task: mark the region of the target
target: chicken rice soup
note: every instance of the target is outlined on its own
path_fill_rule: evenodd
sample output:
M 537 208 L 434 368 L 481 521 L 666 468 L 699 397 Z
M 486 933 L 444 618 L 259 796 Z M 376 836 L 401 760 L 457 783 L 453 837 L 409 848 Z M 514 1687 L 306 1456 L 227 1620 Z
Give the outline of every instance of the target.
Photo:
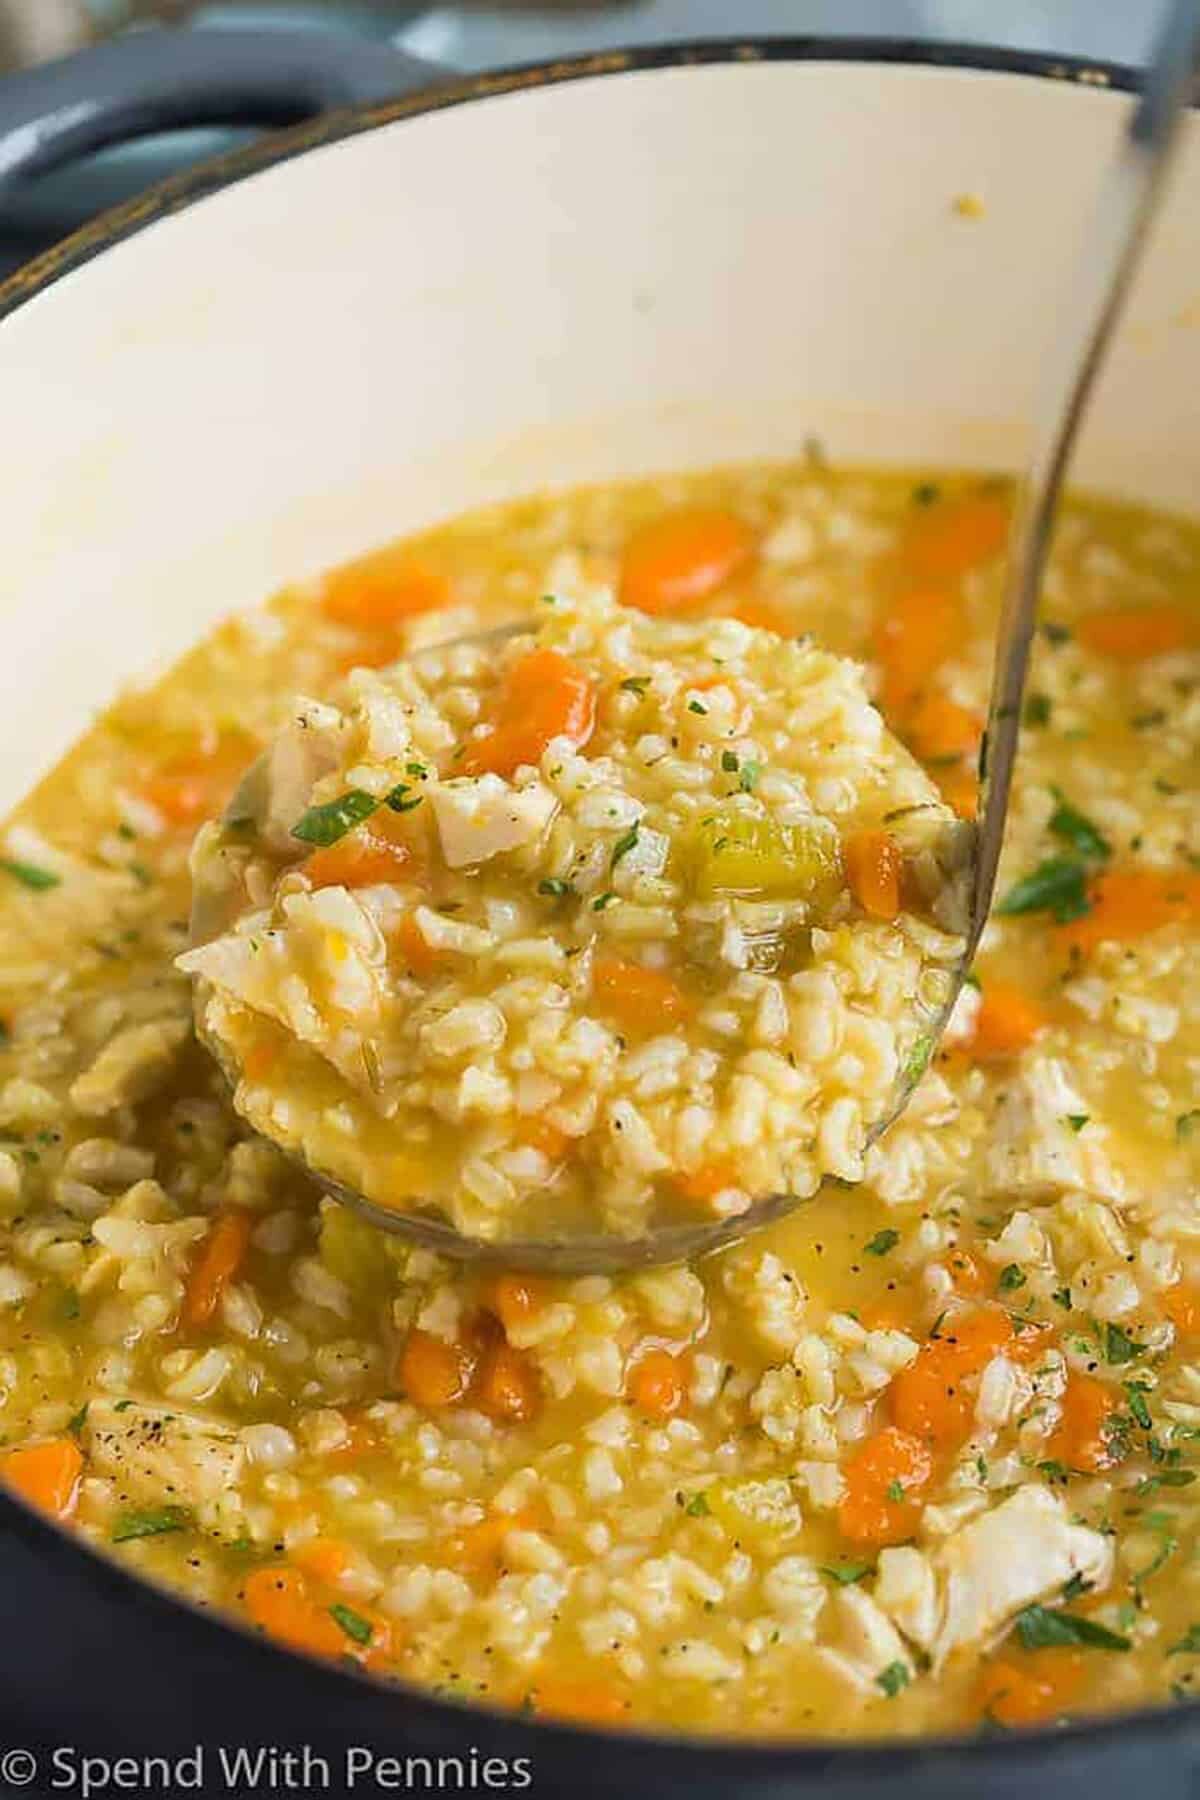
M 0 848 L 0 1474 L 15 1492 L 135 1569 L 292 1646 L 473 1700 L 600 1724 L 813 1737 L 1015 1728 L 1148 1700 L 1186 1701 L 1200 1675 L 1200 807 L 1200 533 L 1191 524 L 1092 500 L 1067 510 L 1048 577 L 997 909 L 944 1043 L 897 1124 L 873 1146 L 856 1139 L 882 1077 L 923 1061 L 919 1036 L 955 947 L 934 878 L 972 813 L 1009 490 L 975 477 L 837 470 L 806 462 L 631 484 L 507 505 L 370 554 L 222 626 L 160 682 L 122 697 L 2 829 Z M 451 1215 L 502 1236 L 549 1192 L 633 1230 L 650 1217 L 719 1214 L 780 1177 L 811 1197 L 786 1221 L 692 1266 L 570 1280 L 453 1266 L 350 1215 L 246 1124 L 255 1100 L 329 1093 L 302 1113 L 303 1132 L 395 1114 L 390 1144 Z M 242 883 L 221 940 L 238 950 L 238 981 L 209 984 L 226 1005 L 239 1097 L 195 1036 L 187 975 L 190 846 L 264 748 L 284 759 L 304 718 L 321 743 L 274 820 L 204 835 Z M 330 1006 L 364 947 L 384 1032 Z M 254 987 L 251 909 L 265 932 L 289 922 L 278 980 Z M 543 631 L 479 654 L 432 645 L 520 619 Z

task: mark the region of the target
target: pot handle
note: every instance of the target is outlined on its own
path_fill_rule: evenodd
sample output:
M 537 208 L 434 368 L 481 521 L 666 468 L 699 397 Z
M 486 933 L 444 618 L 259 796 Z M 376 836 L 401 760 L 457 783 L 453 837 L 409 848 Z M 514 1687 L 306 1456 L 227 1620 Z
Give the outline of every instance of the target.
M 0 191 L 23 179 L 44 173 L 77 157 L 147 133 L 199 125 L 286 126 L 330 109 L 388 98 L 433 84 L 444 72 L 383 44 L 320 27 L 284 29 L 154 27 L 140 30 L 77 54 L 0 79 Z

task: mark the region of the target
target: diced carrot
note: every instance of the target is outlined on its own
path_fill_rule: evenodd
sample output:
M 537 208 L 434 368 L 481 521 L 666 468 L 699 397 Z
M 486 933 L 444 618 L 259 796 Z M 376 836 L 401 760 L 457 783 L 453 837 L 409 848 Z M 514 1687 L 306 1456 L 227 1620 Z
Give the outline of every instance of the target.
M 509 669 L 497 700 L 490 730 L 469 745 L 460 765 L 464 774 L 473 775 L 489 772 L 510 777 L 521 764 L 536 764 L 553 738 L 565 737 L 578 749 L 589 741 L 595 725 L 596 691 L 588 674 L 563 654 L 547 647 L 532 651 Z
M 1190 1335 L 1200 1332 L 1200 1293 L 1194 1285 L 1181 1281 L 1176 1283 L 1162 1295 L 1162 1305 L 1167 1316 L 1179 1332 Z
M 528 1706 L 537 1715 L 593 1724 L 615 1724 L 627 1719 L 630 1709 L 630 1700 L 615 1687 L 601 1681 L 573 1682 L 552 1679 L 539 1682 L 524 1698 Z
M 169 825 L 178 828 L 194 827 L 203 819 L 217 815 L 255 755 L 256 743 L 246 732 L 234 731 L 218 733 L 214 739 L 198 742 L 194 748 L 171 756 L 154 770 L 141 785 L 141 793 Z
M 487 1415 L 503 1423 L 529 1423 L 540 1408 L 541 1390 L 536 1365 L 527 1353 L 502 1341 L 491 1346 L 484 1352 L 472 1391 L 471 1399 Z
M 300 867 L 315 889 L 337 885 L 355 888 L 391 882 L 413 875 L 415 859 L 408 826 L 402 816 L 384 805 L 368 818 L 333 844 L 315 849 Z
M 84 1460 L 78 1446 L 72 1437 L 58 1437 L 14 1449 L 0 1456 L 0 1480 L 27 1502 L 57 1520 L 69 1520 L 75 1509 Z
M 927 1340 L 912 1363 L 897 1373 L 887 1391 L 892 1419 L 907 1434 L 939 1448 L 956 1446 L 969 1434 L 975 1402 L 964 1386 L 965 1378 L 980 1373 L 994 1354 L 1012 1344 L 1015 1332 L 1006 1313 L 998 1307 L 985 1307 L 941 1325 L 937 1336 Z
M 974 757 L 978 749 L 983 723 L 977 714 L 940 694 L 928 693 L 920 698 L 902 722 L 903 736 L 915 755 L 924 760 Z
M 479 1355 L 474 1346 L 463 1342 L 450 1343 L 427 1331 L 414 1327 L 406 1335 L 397 1364 L 397 1380 L 404 1391 L 417 1405 L 436 1409 L 454 1405 L 465 1400 L 471 1390 Z
M 1000 1656 L 983 1664 L 973 1692 L 975 1715 L 1009 1728 L 1038 1724 L 1060 1716 L 1083 1686 L 1084 1664 L 1079 1651 L 1048 1649 L 1033 1653 L 1021 1662 Z
M 209 1323 L 229 1282 L 236 1276 L 247 1254 L 253 1223 L 252 1214 L 243 1208 L 230 1207 L 219 1214 L 209 1229 L 188 1275 L 181 1310 L 181 1322 L 189 1328 L 198 1328 Z
M 444 1553 L 449 1561 L 472 1572 L 497 1572 L 503 1553 L 504 1542 L 511 1531 L 545 1531 L 551 1523 L 549 1511 L 539 1497 L 514 1513 L 494 1512 L 475 1524 L 463 1527 L 444 1542 Z
M 741 1186 L 739 1172 L 731 1161 L 720 1159 L 700 1166 L 692 1172 L 679 1172 L 673 1177 L 675 1187 L 685 1199 L 698 1202 L 709 1202 L 724 1190 Z
M 660 1348 L 652 1348 L 639 1357 L 630 1370 L 626 1382 L 626 1395 L 640 1411 L 653 1419 L 667 1419 L 679 1412 L 686 1402 L 691 1371 L 691 1360 L 687 1353 L 677 1355 Z
M 380 1448 L 380 1440 L 370 1421 L 359 1414 L 346 1411 L 343 1415 L 347 1426 L 347 1435 L 341 1443 L 324 1454 L 324 1461 L 335 1466 L 351 1465 Z
M 979 804 L 979 785 L 975 767 L 970 763 L 965 761 L 950 767 L 937 769 L 934 773 L 934 778 L 943 799 L 960 819 L 973 820 L 977 817 Z
M 725 509 L 697 507 L 667 512 L 637 529 L 624 547 L 620 575 L 620 596 L 623 604 L 654 614 L 674 613 L 702 603 L 722 587 L 751 560 L 755 544 L 749 528 L 737 515 Z
M 536 1277 L 524 1274 L 505 1273 L 493 1278 L 485 1291 L 486 1303 L 499 1319 L 506 1331 L 523 1326 L 531 1321 L 547 1302 L 545 1284 Z
M 969 1047 L 973 1058 L 982 1061 L 1001 1060 L 1015 1055 L 1027 1047 L 1049 1022 L 1046 1014 L 1034 1000 L 1013 984 L 989 981 L 983 990 Z
M 691 1010 L 686 996 L 669 974 L 640 963 L 612 956 L 600 956 L 594 961 L 592 972 L 592 994 L 599 1008 L 614 1017 L 624 1029 L 644 1034 L 655 1033 L 686 1018 Z
M 1138 661 L 1200 644 L 1200 612 L 1167 603 L 1140 608 L 1114 608 L 1093 613 L 1080 620 L 1076 629 L 1078 639 L 1086 648 L 1122 661 Z
M 898 1543 L 913 1535 L 919 1512 L 917 1498 L 932 1476 L 932 1458 L 919 1439 L 891 1425 L 859 1444 L 843 1470 L 845 1486 L 836 1517 L 841 1535 L 852 1543 L 884 1545 Z
M 320 606 L 327 619 L 368 635 L 390 632 L 409 618 L 446 606 L 453 595 L 448 579 L 417 562 L 404 545 L 389 545 L 338 567 L 324 578 Z
M 897 725 L 914 708 L 938 667 L 953 653 L 961 633 L 959 610 L 953 597 L 944 591 L 917 589 L 890 598 L 875 633 L 874 652 L 882 671 L 880 703 L 888 719 Z
M 1058 1425 L 1047 1442 L 1047 1455 L 1071 1469 L 1094 1472 L 1114 1466 L 1120 1460 L 1104 1427 L 1118 1405 L 1110 1387 L 1088 1375 L 1073 1372 L 1069 1375 L 1062 1403 L 1062 1414 Z
M 1009 499 L 1001 494 L 979 493 L 930 505 L 914 515 L 900 552 L 905 569 L 920 581 L 956 581 L 1000 554 L 1006 541 L 1010 511 Z
M 901 891 L 903 872 L 903 856 L 899 844 L 885 831 L 864 830 L 851 834 L 844 844 L 844 859 L 847 878 L 852 896 L 868 917 L 888 921 L 895 920 L 901 909 Z
M 420 929 L 413 912 L 408 912 L 403 915 L 391 939 L 406 970 L 416 979 L 421 980 L 428 978 L 436 968 L 441 954 L 438 949 L 429 943 Z
M 354 1556 L 349 1546 L 334 1539 L 319 1536 L 295 1545 L 290 1552 L 291 1561 L 304 1573 L 325 1586 L 336 1587 L 347 1571 L 353 1566 Z
M 391 1652 L 392 1629 L 388 1621 L 356 1604 L 353 1609 L 355 1616 L 371 1629 L 370 1642 L 363 1644 L 339 1624 L 333 1610 L 314 1598 L 304 1573 L 298 1568 L 275 1566 L 255 1570 L 246 1578 L 241 1595 L 249 1618 L 271 1638 L 292 1648 L 311 1654 L 338 1659 L 349 1657 L 370 1666 L 387 1659 Z
M 1089 891 L 1090 908 L 1086 914 L 1057 929 L 1059 943 L 1086 953 L 1105 941 L 1128 943 L 1168 925 L 1193 923 L 1200 920 L 1200 874 L 1188 871 L 1169 871 L 1144 868 L 1106 871 L 1096 878 Z

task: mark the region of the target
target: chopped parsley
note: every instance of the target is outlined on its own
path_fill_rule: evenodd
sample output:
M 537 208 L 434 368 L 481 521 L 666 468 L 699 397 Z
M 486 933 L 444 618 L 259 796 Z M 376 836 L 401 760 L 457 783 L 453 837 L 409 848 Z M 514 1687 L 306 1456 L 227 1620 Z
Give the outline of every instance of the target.
M 761 770 L 761 765 L 753 759 L 747 759 L 742 765 L 739 776 L 739 788 L 742 793 L 749 793 L 753 791 L 757 783 Z
M 1193 1109 L 1177 1117 L 1175 1124 L 1175 1134 L 1177 1142 L 1182 1143 L 1188 1141 L 1200 1132 L 1200 1109 Z
M 159 1509 L 125 1510 L 118 1515 L 111 1534 L 111 1541 L 116 1544 L 138 1539 L 164 1535 L 186 1530 L 191 1522 L 191 1516 L 187 1509 L 176 1506 L 167 1506 Z
M 291 830 L 291 835 L 303 842 L 322 847 L 327 847 L 337 842 L 376 810 L 379 802 L 363 789 L 354 788 L 330 802 L 308 808 Z
M 914 1085 L 925 1072 L 932 1056 L 935 1040 L 933 1034 L 923 1034 L 915 1040 L 902 1069 L 902 1075 L 906 1082 Z
M 1082 862 L 1064 858 L 1053 858 L 1043 862 L 1030 874 L 1017 882 L 997 905 L 996 910 L 1001 915 L 1013 916 L 1038 911 L 1050 911 L 1058 923 L 1065 923 L 1082 916 L 1090 910 L 1086 890 L 1086 868 Z
M 635 821 L 626 832 L 621 835 L 613 846 L 610 858 L 610 870 L 614 870 L 622 860 L 638 843 L 640 825 Z
M 607 890 L 599 895 L 593 900 L 591 909 L 595 912 L 600 912 L 605 910 L 618 899 L 618 895 L 612 890 Z
M 1133 1360 L 1142 1353 L 1144 1347 L 1133 1340 L 1117 1324 L 1110 1322 L 1105 1323 L 1102 1341 L 1105 1361 L 1111 1365 L 1120 1365 Z
M 866 1253 L 876 1256 L 881 1257 L 889 1253 L 900 1242 L 900 1233 L 895 1228 L 884 1228 L 877 1232 L 865 1247 Z
M 1057 807 L 1049 820 L 1049 829 L 1085 859 L 1106 860 L 1111 854 L 1111 845 L 1095 824 L 1069 802 L 1059 788 L 1052 788 Z
M 1076 1135 L 1089 1123 L 1090 1115 L 1086 1114 L 1069 1114 L 1064 1116 L 1064 1121 Z
M 711 1509 L 705 1493 L 701 1490 L 692 1494 L 686 1502 L 683 1509 L 686 1516 L 693 1517 L 700 1517 L 709 1516 Z
M 60 884 L 61 877 L 53 872 L 23 861 L 7 858 L 0 858 L 0 869 L 30 889 L 36 891 L 48 890 Z
M 1200 1624 L 1192 1624 L 1185 1633 L 1183 1637 L 1167 1649 L 1166 1655 L 1187 1654 L 1200 1654 Z
M 1065 1286 L 1052 1292 L 1051 1297 L 1054 1302 L 1065 1310 L 1072 1310 L 1071 1290 Z
M 73 1436 L 78 1437 L 86 1424 L 90 1403 L 85 1401 L 78 1411 L 71 1416 L 66 1428 L 68 1433 Z
M 1129 1638 L 1114 1632 L 1090 1618 L 1033 1604 L 1025 1608 L 1016 1616 L 1015 1627 L 1022 1647 L 1029 1651 L 1062 1646 L 1086 1647 L 1113 1651 L 1127 1651 L 1132 1648 Z
M 1136 1382 L 1127 1382 L 1123 1384 L 1128 1399 L 1130 1411 L 1137 1425 L 1144 1430 L 1151 1430 L 1152 1420 L 1145 1398 L 1146 1389 Z
M 869 1561 L 852 1561 L 839 1564 L 820 1566 L 820 1572 L 841 1585 L 853 1585 L 874 1571 L 875 1565 Z
M 573 891 L 570 882 L 562 878 L 552 877 L 542 878 L 538 883 L 537 893 L 556 898 L 560 898 Z
M 1017 1290 L 1025 1285 L 1027 1278 L 1019 1266 L 1014 1263 L 1010 1263 L 1001 1270 L 998 1280 L 998 1290 L 1002 1292 Z
M 739 759 L 736 753 L 730 750 L 723 750 L 721 757 L 721 769 L 727 773 L 737 773 L 739 768 Z
M 410 786 L 405 783 L 399 783 L 385 796 L 385 803 L 390 810 L 401 814 L 412 810 L 421 805 L 424 797 L 418 794 L 413 796 Z
M 366 1646 L 371 1643 L 374 1633 L 374 1628 L 368 1620 L 348 1606 L 342 1603 L 335 1603 L 329 1607 L 329 1614 L 348 1637 L 361 1646 Z
M 888 1486 L 886 1490 L 886 1499 L 892 1503 L 899 1503 L 903 1501 L 905 1496 L 905 1491 L 900 1479 L 894 1479 Z
M 875 1678 L 876 1684 L 889 1699 L 895 1698 L 909 1683 L 911 1678 L 908 1667 L 904 1662 L 897 1660 L 885 1667 Z
M 706 706 L 698 700 L 693 699 L 688 701 L 687 706 L 687 710 L 692 713 L 703 716 L 707 716 L 708 710 Z
M 1058 622 L 1048 620 L 1042 622 L 1041 627 L 1042 634 L 1051 645 L 1060 646 L 1071 639 L 1072 633 L 1070 628 Z
M 643 698 L 650 684 L 648 677 L 630 677 L 623 680 L 619 684 L 621 691 L 633 693 L 639 698 Z
M 1052 703 L 1049 697 L 1040 693 L 1034 693 L 1029 696 L 1024 709 L 1023 722 L 1028 727 L 1043 727 L 1049 724 L 1052 713 Z

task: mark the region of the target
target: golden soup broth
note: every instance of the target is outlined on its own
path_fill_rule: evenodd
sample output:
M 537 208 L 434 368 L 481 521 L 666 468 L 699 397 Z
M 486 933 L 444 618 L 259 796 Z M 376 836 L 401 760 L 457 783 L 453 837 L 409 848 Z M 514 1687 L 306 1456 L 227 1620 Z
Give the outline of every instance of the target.
M 124 696 L 13 816 L 0 847 L 0 1471 L 14 1488 L 132 1567 L 292 1644 L 465 1697 L 584 1720 L 744 1734 L 867 1736 L 1013 1727 L 1189 1694 L 1200 1666 L 1198 1153 L 1200 1149 L 1200 536 L 1192 524 L 1094 500 L 1067 511 L 1048 578 L 997 914 L 951 1036 L 858 1188 L 830 1187 L 787 1222 L 693 1268 L 582 1282 L 469 1274 L 380 1236 L 328 1202 L 240 1124 L 190 1029 L 190 993 L 172 963 L 186 941 L 189 842 L 300 693 L 319 697 L 346 668 L 522 614 L 547 590 L 609 580 L 635 605 L 731 612 L 866 660 L 884 713 L 961 814 L 972 810 L 1008 492 L 971 476 L 836 471 L 808 462 L 585 490 L 477 513 L 279 596 L 262 612 L 226 622 L 159 683 Z M 1035 1488 L 1047 1499 L 1046 1536 L 1008 1528 Z

